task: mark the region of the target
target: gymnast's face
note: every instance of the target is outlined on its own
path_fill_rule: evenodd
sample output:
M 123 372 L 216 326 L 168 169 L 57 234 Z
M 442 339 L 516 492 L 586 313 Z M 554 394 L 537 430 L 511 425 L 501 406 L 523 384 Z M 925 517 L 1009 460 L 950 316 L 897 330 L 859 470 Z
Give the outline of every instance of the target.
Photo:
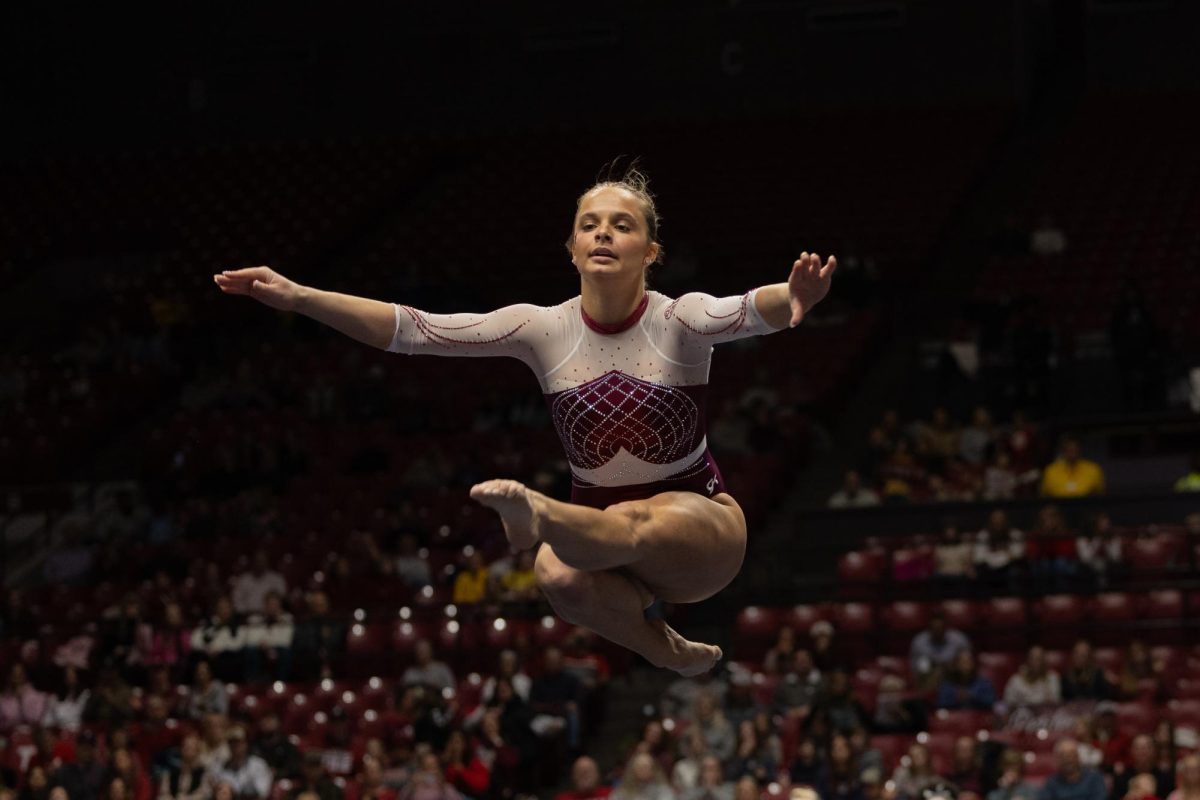
M 647 267 L 657 257 L 658 245 L 650 240 L 644 212 L 637 197 L 624 189 L 613 187 L 602 187 L 587 194 L 583 199 L 576 214 L 570 247 L 573 262 L 584 278 L 635 277 L 643 281 Z

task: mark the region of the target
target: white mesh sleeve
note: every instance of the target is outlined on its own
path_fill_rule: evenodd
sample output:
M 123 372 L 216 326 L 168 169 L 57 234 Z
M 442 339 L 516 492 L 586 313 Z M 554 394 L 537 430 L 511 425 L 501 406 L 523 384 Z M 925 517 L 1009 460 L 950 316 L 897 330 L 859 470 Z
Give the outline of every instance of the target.
M 718 297 L 698 292 L 684 294 L 666 306 L 663 313 L 675 332 L 682 329 L 689 344 L 708 345 L 779 331 L 764 320 L 756 308 L 755 295 L 759 289 L 755 288 L 741 295 Z
M 516 357 L 531 364 L 536 357 L 534 352 L 535 334 L 542 331 L 545 308 L 530 304 L 516 304 L 485 313 L 461 313 L 441 314 L 422 311 L 403 304 L 394 304 L 396 317 L 395 332 L 387 350 L 395 353 L 471 357 L 501 356 Z

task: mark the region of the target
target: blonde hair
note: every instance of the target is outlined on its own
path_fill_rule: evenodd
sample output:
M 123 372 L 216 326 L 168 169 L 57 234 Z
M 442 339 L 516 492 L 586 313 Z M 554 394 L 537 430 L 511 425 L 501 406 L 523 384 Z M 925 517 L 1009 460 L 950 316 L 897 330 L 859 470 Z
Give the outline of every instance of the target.
M 638 168 L 638 158 L 633 158 L 625 168 L 620 177 L 616 177 L 620 156 L 600 169 L 597 175 L 596 182 L 576 199 L 576 216 L 584 199 L 591 194 L 601 189 L 610 188 L 622 189 L 635 196 L 641 205 L 647 228 L 649 241 L 659 246 L 653 264 L 660 264 L 664 261 L 665 250 L 658 240 L 658 230 L 661 223 L 661 217 L 658 212 L 653 194 L 649 191 L 649 177 Z M 567 249 L 571 250 L 574 242 L 575 234 L 573 229 L 566 242 Z

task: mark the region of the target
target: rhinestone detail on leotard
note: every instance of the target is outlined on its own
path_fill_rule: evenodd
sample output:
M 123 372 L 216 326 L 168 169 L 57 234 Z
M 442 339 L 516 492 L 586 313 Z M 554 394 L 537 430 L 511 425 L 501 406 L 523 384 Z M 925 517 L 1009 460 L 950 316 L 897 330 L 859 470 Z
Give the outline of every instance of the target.
M 598 378 L 561 393 L 554 399 L 551 409 L 553 420 L 570 462 L 577 467 L 593 469 L 608 463 L 623 448 L 635 457 L 652 464 L 669 464 L 689 454 L 693 448 L 699 420 L 699 411 L 694 401 L 685 393 L 677 388 L 640 380 L 619 371 L 611 371 Z

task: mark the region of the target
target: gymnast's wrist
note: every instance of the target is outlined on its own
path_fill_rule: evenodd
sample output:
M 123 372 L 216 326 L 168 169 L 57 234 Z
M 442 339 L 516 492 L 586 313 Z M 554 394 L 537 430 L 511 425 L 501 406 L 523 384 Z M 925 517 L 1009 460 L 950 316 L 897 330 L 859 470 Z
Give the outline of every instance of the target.
M 295 302 L 294 311 L 301 314 L 308 314 L 311 310 L 314 299 L 314 295 L 319 291 L 311 287 L 298 284 Z

